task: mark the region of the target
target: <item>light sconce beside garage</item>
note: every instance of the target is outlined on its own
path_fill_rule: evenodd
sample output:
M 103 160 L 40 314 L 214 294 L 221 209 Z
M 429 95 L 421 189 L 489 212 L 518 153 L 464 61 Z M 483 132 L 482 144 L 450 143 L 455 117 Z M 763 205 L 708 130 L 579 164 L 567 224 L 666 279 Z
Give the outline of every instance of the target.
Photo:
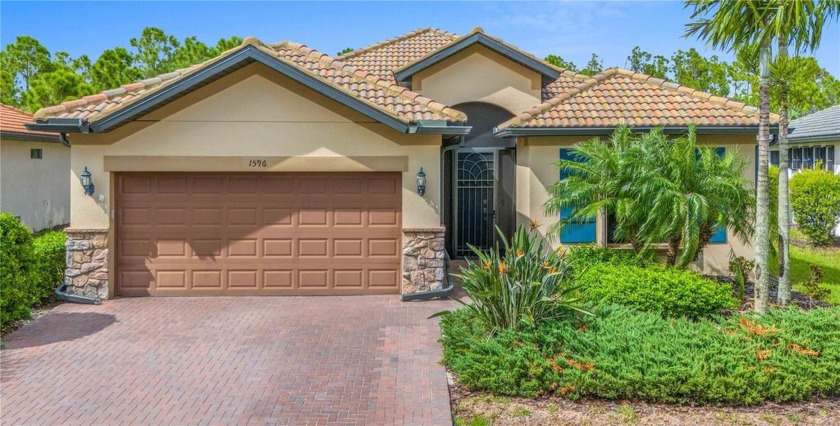
M 81 184 L 84 189 L 85 194 L 89 196 L 93 195 L 95 188 L 91 179 L 91 175 L 86 166 L 84 170 L 80 175 Z
M 425 194 L 426 182 L 426 175 L 422 167 L 421 168 L 417 175 L 417 191 L 420 196 L 422 196 Z

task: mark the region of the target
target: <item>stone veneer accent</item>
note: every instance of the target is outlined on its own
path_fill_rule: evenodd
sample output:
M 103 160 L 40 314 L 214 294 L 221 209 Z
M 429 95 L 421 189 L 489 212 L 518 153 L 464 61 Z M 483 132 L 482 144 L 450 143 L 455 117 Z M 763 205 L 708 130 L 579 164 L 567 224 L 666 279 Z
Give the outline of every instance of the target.
M 432 228 L 403 228 L 403 259 L 402 294 L 408 294 L 418 292 L 441 289 L 444 281 L 445 245 L 445 228 L 441 227 Z
M 102 299 L 107 299 L 109 295 L 108 264 L 109 259 L 108 236 L 108 229 L 77 229 L 69 228 L 65 230 L 67 234 L 66 251 L 66 263 L 65 282 L 67 286 L 66 293 L 94 297 L 98 296 Z

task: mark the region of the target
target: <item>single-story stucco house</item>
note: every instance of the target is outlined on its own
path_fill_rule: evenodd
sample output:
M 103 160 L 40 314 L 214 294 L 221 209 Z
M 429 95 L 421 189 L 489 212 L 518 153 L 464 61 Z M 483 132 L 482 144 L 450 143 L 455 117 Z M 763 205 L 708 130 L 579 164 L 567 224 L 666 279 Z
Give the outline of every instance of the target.
M 543 213 L 548 187 L 560 177 L 554 164 L 577 141 L 610 134 L 621 122 L 642 130 L 660 127 L 673 134 L 685 132 L 690 123 L 697 124 L 700 142 L 742 155 L 749 166 L 744 176 L 753 180 L 758 109 L 652 77 L 614 68 L 591 77 L 557 68 L 478 29 L 461 36 L 436 29 L 421 29 L 334 58 L 294 42 L 267 44 L 253 38 L 205 63 L 38 111 L 31 129 L 64 133 L 72 143 L 71 226 L 69 233 L 67 278 L 71 291 L 102 296 L 413 293 L 442 287 L 444 249 L 456 257 L 468 254 L 467 243 L 486 249 L 494 243 L 494 225 L 506 233 L 535 221 L 543 234 L 558 218 Z M 726 273 L 731 252 L 751 258 L 751 247 L 723 230 L 704 251 L 695 265 L 708 273 Z M 605 217 L 591 223 L 568 227 L 554 244 L 591 243 L 610 245 Z M 80 180 L 86 169 L 96 190 L 88 196 Z
M 831 171 L 836 174 L 840 174 L 840 104 L 790 121 L 788 141 L 790 145 L 789 151 L 789 174 L 804 169 L 813 169 L 819 165 L 822 169 Z M 778 166 L 779 162 L 778 145 L 774 145 L 771 151 L 771 164 Z
M 23 224 L 36 231 L 68 224 L 70 220 L 70 189 L 67 181 L 70 168 L 70 148 L 60 143 L 58 134 L 27 130 L 25 124 L 32 121 L 32 115 L 7 105 L 0 104 L 0 211 L 10 213 L 19 218 Z

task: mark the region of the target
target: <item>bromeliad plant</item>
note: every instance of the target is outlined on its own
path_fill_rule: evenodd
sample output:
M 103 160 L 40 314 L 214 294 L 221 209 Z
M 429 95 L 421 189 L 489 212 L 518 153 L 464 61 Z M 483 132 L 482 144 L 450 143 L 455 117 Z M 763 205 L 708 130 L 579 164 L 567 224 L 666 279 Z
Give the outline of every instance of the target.
M 464 290 L 470 298 L 471 302 L 458 301 L 480 321 L 486 325 L 492 334 L 501 329 L 517 330 L 526 325 L 532 326 L 545 320 L 566 318 L 576 314 L 589 314 L 582 307 L 581 299 L 577 295 L 577 289 L 572 286 L 573 270 L 564 253 L 553 249 L 538 235 L 536 230 L 520 227 L 508 241 L 497 227 L 497 231 L 502 247 L 497 243 L 491 251 L 484 252 L 470 245 L 478 259 L 468 261 L 468 266 L 457 275 Z

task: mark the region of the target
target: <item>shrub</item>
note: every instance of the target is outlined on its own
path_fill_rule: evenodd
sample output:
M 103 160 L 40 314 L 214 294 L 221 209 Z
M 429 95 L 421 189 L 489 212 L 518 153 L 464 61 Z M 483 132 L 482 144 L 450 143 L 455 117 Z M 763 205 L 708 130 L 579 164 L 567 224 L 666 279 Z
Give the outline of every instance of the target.
M 471 304 L 461 303 L 492 330 L 501 329 L 516 329 L 526 324 L 534 324 L 544 320 L 563 318 L 575 312 L 582 312 L 572 286 L 571 268 L 564 255 L 554 250 L 534 231 L 520 227 L 514 234 L 509 242 L 500 231 L 498 232 L 503 248 L 497 244 L 493 249 L 485 253 L 471 246 L 477 257 L 477 261 L 468 261 L 468 266 L 458 275 L 463 289 L 471 299 Z
M 64 280 L 65 262 L 65 255 L 66 251 L 65 246 L 67 238 L 65 233 L 61 231 L 49 231 L 34 237 L 34 249 L 38 264 L 36 271 L 35 284 L 35 294 L 38 303 L 53 297 L 55 288 L 59 286 Z
M 647 258 L 638 256 L 635 251 L 630 249 L 613 249 L 589 245 L 579 245 L 571 247 L 568 251 L 567 258 L 577 271 L 584 272 L 588 268 L 600 264 L 623 265 L 644 266 L 652 262 Z
M 579 280 L 582 290 L 591 301 L 602 303 L 630 306 L 642 311 L 658 313 L 666 317 L 685 317 L 695 319 L 713 316 L 722 309 L 731 308 L 737 306 L 732 294 L 731 286 L 705 278 L 692 271 L 654 266 L 643 268 L 638 266 L 601 264 L 590 268 Z
M 794 175 L 790 182 L 790 201 L 796 223 L 799 228 L 814 245 L 826 245 L 834 242 L 833 230 L 840 218 L 840 176 L 823 170 L 804 170 Z
M 590 397 L 613 399 L 639 399 L 653 402 L 755 404 L 766 401 L 783 402 L 840 396 L 840 320 L 840 309 L 815 309 L 805 312 L 794 309 L 774 310 L 762 316 L 752 315 L 736 316 L 719 323 L 706 320 L 666 319 L 656 314 L 639 312 L 629 307 L 602 305 L 594 310 L 595 317 L 583 316 L 578 323 L 550 321 L 520 331 L 502 330 L 489 338 L 487 328 L 468 310 L 460 310 L 442 319 L 444 363 L 456 373 L 460 383 L 474 390 L 485 390 L 498 394 L 531 397 L 546 394 L 564 395 L 571 398 Z
M 738 300 L 743 300 L 745 295 L 745 288 L 751 273 L 755 266 L 755 261 L 749 260 L 741 256 L 736 256 L 730 262 L 729 269 L 733 276 L 737 288 Z
M 5 326 L 17 320 L 28 318 L 30 314 L 30 307 L 33 302 L 33 296 L 34 280 L 32 271 L 35 266 L 35 255 L 32 242 L 31 231 L 12 215 L 7 213 L 0 213 L 0 278 L 2 285 L 0 292 L 0 323 Z

